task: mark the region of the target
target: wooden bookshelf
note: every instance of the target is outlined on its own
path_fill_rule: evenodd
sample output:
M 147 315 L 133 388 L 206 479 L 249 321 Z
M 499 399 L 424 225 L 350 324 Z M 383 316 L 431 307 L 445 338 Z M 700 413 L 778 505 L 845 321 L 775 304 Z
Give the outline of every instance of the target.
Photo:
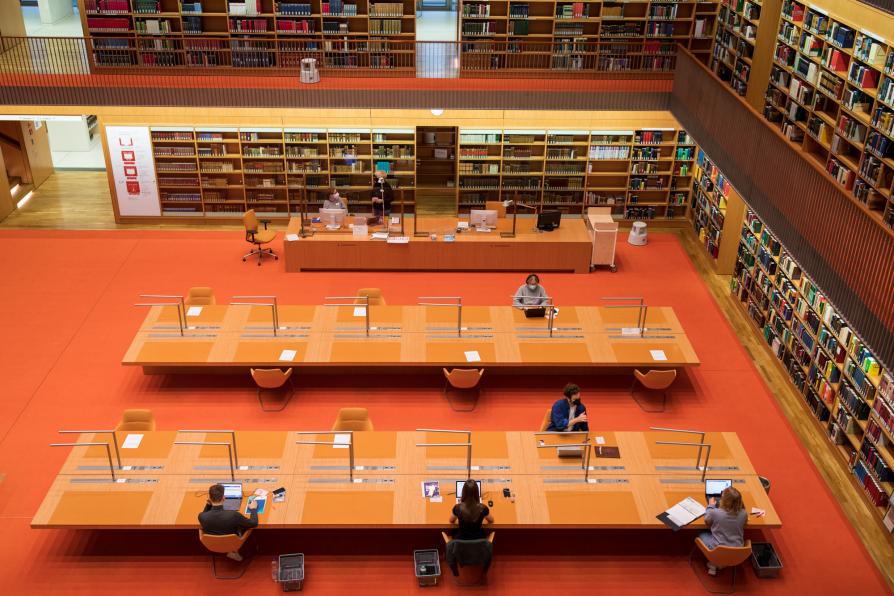
M 721 0 L 711 60 L 709 66 L 722 80 L 727 81 L 738 94 L 744 96 L 747 92 L 758 27 L 760 23 L 762 5 L 760 0 Z
M 299 69 L 302 58 L 318 58 L 318 65 L 330 68 L 415 69 L 415 49 L 411 43 L 415 38 L 415 3 L 411 0 L 380 2 L 371 0 L 156 0 L 78 0 L 83 28 L 93 45 L 90 58 L 94 67 L 126 68 L 136 66 L 179 67 L 183 66 Z
M 706 154 L 698 148 L 692 179 L 691 207 L 689 213 L 694 231 L 710 256 L 716 272 L 725 275 L 732 274 L 735 266 L 737 249 L 736 243 L 732 240 L 724 240 L 737 238 L 745 213 L 745 203 L 729 181 Z
M 869 31 L 812 5 L 792 0 L 785 0 L 779 22 L 774 60 L 766 95 L 764 114 L 770 121 L 778 123 L 785 136 L 809 157 L 824 167 L 855 200 L 863 204 L 881 223 L 894 228 L 894 202 L 891 197 L 894 186 L 894 45 Z
M 731 285 L 731 292 L 764 336 L 767 346 L 803 398 L 803 402 L 819 430 L 832 441 L 854 480 L 872 504 L 881 522 L 894 487 L 894 382 L 890 371 L 883 369 L 855 330 L 839 314 L 817 286 L 755 214 L 749 210 L 741 228 L 735 272 Z

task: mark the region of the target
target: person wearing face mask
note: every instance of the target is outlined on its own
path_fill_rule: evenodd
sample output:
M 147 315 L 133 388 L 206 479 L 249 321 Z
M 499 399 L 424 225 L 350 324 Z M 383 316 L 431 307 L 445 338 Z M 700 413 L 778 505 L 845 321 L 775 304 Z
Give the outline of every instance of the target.
M 556 432 L 579 431 L 589 431 L 588 420 L 586 408 L 581 401 L 580 389 L 576 384 L 568 383 L 563 390 L 564 397 L 556 401 L 551 408 L 550 423 L 547 430 Z
M 533 273 L 528 275 L 524 284 L 519 287 L 515 295 L 513 306 L 521 308 L 535 307 L 541 307 L 547 304 L 547 300 L 548 296 L 545 290 L 540 284 L 539 276 Z
M 323 209 L 343 209 L 347 210 L 347 205 L 345 200 L 340 196 L 339 192 L 336 188 L 332 187 L 329 192 L 328 198 L 324 200 Z
M 378 170 L 375 173 L 375 180 L 372 197 L 372 204 L 373 216 L 376 217 L 380 224 L 384 222 L 384 218 L 390 216 L 393 197 L 393 192 L 392 188 L 385 177 L 385 172 Z

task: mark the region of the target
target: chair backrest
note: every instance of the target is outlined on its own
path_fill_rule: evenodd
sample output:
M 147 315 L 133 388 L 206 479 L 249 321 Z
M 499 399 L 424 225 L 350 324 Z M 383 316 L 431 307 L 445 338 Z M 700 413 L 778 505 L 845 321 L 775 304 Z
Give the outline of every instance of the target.
M 455 543 L 448 547 L 448 565 L 454 555 L 456 558 L 456 568 L 458 575 L 455 579 L 457 585 L 462 586 L 470 586 L 481 585 L 485 580 L 490 564 L 490 555 L 486 564 L 475 564 L 463 565 L 460 560 L 464 558 L 463 550 L 472 548 L 472 552 L 480 552 L 480 544 L 482 541 L 475 540 L 469 541 L 460 540 L 456 541 L 450 538 L 446 533 L 442 532 L 446 544 Z M 491 532 L 486 538 L 486 542 L 491 544 L 489 548 L 492 554 L 492 548 L 495 532 Z
M 485 201 L 485 210 L 493 210 L 497 211 L 498 218 L 504 218 L 506 215 L 506 208 L 502 201 Z
M 470 389 L 477 386 L 483 374 L 484 369 L 465 369 L 455 368 L 449 372 L 445 367 L 443 372 L 449 384 L 453 387 L 459 389 Z
M 259 226 L 259 222 L 254 209 L 250 209 L 244 213 L 243 218 L 243 222 L 246 232 L 254 232 L 258 231 Z
M 742 547 L 718 546 L 713 549 L 709 549 L 700 538 L 696 538 L 696 545 L 710 563 L 720 568 L 736 566 L 744 562 L 751 556 L 752 552 L 751 541 L 748 539 Z
M 282 387 L 285 382 L 289 379 L 295 368 L 289 368 L 284 371 L 278 368 L 266 369 L 260 369 L 250 368 L 251 375 L 258 387 L 265 389 L 276 389 Z
M 551 423 L 551 409 L 547 409 L 541 424 L 540 432 L 544 432 L 547 431 Z
M 373 431 L 374 429 L 366 408 L 354 407 L 340 409 L 336 420 L 332 428 L 333 431 Z
M 156 427 L 154 416 L 151 410 L 145 409 L 128 409 L 123 412 L 122 417 L 116 428 L 117 431 L 154 431 Z
M 253 530 L 249 529 L 240 536 L 236 534 L 218 535 L 207 534 L 201 529 L 199 529 L 199 537 L 200 541 L 210 552 L 222 554 L 232 552 L 237 552 Z
M 212 288 L 208 287 L 192 287 L 189 291 L 185 301 L 185 305 L 214 305 L 216 302 Z
M 364 296 L 369 296 L 369 304 L 372 306 L 386 306 L 386 302 L 382 294 L 381 288 L 362 288 L 357 291 L 355 295 L 359 297 Z M 354 304 L 363 304 L 363 300 L 356 299 Z
M 660 390 L 667 389 L 673 383 L 677 376 L 677 372 L 674 368 L 667 370 L 650 370 L 644 374 L 638 370 L 634 370 L 634 375 L 644 387 L 654 390 Z

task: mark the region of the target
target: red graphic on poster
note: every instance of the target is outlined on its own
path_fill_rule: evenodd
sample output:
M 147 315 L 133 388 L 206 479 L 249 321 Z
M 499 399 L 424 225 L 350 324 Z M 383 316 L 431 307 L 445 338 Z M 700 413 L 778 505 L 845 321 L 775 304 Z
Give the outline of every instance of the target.
M 138 170 L 136 166 L 130 165 L 124 165 L 124 173 L 126 177 L 134 177 L 138 176 Z
M 140 195 L 140 186 L 139 181 L 133 180 L 128 180 L 126 183 L 127 190 L 129 194 L 134 195 Z
M 135 162 L 135 152 L 133 151 L 122 151 L 121 153 L 122 157 L 123 162 Z
M 133 145 L 133 141 L 132 137 L 128 136 L 122 136 L 118 138 L 119 144 L 119 146 L 128 147 L 132 147 Z

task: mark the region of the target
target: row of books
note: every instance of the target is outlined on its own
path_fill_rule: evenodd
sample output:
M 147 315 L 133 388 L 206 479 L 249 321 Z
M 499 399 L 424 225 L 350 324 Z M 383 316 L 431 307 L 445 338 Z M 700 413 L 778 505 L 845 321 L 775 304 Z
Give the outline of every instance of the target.
M 404 12 L 404 7 L 403 3 L 375 3 L 370 5 L 369 12 L 369 16 L 390 17 L 394 17 L 403 16 Z
M 161 5 L 159 0 L 134 0 L 133 5 L 133 13 L 149 13 L 156 14 L 161 12 Z
M 277 19 L 277 31 L 283 33 L 315 33 L 315 21 L 305 20 L 287 20 Z
M 87 25 L 89 30 L 97 32 L 125 32 L 130 31 L 131 25 L 129 18 L 87 17 Z
M 95 13 L 99 12 L 111 14 L 120 13 L 130 13 L 130 5 L 128 0 L 85 0 L 85 10 L 89 13 Z
M 871 442 L 865 441 L 861 447 L 860 453 L 864 461 L 870 469 L 876 474 L 878 479 L 882 482 L 894 482 L 894 472 L 885 462 L 883 458 L 874 445 Z
M 589 4 L 582 2 L 576 2 L 569 4 L 561 4 L 556 6 L 556 19 L 580 19 L 589 17 Z
M 462 17 L 490 17 L 490 4 L 467 4 L 463 3 L 463 8 Z
M 239 33 L 259 33 L 268 31 L 268 23 L 267 19 L 230 19 L 229 24 L 229 28 L 230 32 Z
M 322 15 L 327 16 L 357 16 L 358 14 L 356 4 L 344 4 L 342 0 L 329 0 L 321 4 Z
M 398 19 L 371 19 L 369 32 L 372 34 L 378 34 L 397 35 L 401 33 L 401 25 L 402 21 Z
M 277 12 L 279 15 L 292 16 L 308 16 L 312 14 L 311 5 L 312 4 L 306 3 L 280 2 L 277 7 Z

